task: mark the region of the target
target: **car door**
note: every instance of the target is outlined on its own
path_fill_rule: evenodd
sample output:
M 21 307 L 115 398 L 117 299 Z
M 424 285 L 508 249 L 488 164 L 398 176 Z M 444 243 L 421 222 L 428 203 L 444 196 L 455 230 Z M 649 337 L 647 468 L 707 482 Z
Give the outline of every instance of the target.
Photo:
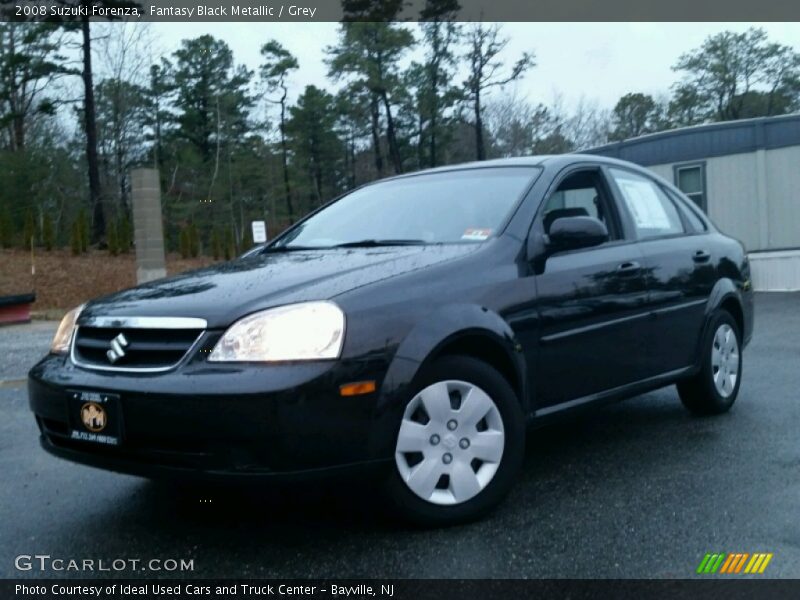
M 713 283 L 711 248 L 707 234 L 695 231 L 663 187 L 654 179 L 642 173 L 615 167 L 608 170 L 621 203 L 631 216 L 644 260 L 643 272 L 648 288 L 648 310 L 652 317 L 649 323 L 646 376 L 653 376 L 681 369 L 692 364 L 703 325 L 705 308 Z
M 532 363 L 534 367 L 531 377 L 537 397 L 537 409 L 542 409 L 624 385 L 640 378 L 645 346 L 645 282 L 642 271 L 643 258 L 638 245 L 628 236 L 602 169 L 596 165 L 574 168 L 561 174 L 541 205 L 530 234 L 546 238 L 550 226 L 561 216 L 587 215 L 603 221 L 609 231 L 610 240 L 598 246 L 546 255 L 535 276 L 539 319 L 539 343 Z

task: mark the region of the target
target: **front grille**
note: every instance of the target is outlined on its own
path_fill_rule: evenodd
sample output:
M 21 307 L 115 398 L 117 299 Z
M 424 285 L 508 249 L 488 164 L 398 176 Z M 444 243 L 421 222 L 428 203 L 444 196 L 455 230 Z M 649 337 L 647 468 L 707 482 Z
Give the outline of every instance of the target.
M 87 367 L 119 370 L 136 369 L 144 370 L 169 368 L 179 363 L 203 333 L 203 329 L 185 329 L 79 326 L 76 331 L 73 346 L 73 360 L 76 364 Z M 112 356 L 108 357 L 111 350 Z

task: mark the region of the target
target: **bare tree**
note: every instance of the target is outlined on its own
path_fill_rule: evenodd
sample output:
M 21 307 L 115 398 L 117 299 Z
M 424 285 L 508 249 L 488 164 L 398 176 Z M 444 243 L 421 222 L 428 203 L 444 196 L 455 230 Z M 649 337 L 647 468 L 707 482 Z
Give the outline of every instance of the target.
M 98 58 L 97 75 L 101 81 L 97 88 L 98 96 L 98 145 L 103 163 L 112 162 L 106 170 L 110 178 L 114 179 L 120 205 L 124 212 L 130 209 L 128 171 L 135 158 L 144 152 L 143 114 L 146 90 L 149 83 L 149 71 L 150 63 L 149 52 L 155 43 L 149 24 L 120 22 L 101 25 L 95 43 L 95 51 Z

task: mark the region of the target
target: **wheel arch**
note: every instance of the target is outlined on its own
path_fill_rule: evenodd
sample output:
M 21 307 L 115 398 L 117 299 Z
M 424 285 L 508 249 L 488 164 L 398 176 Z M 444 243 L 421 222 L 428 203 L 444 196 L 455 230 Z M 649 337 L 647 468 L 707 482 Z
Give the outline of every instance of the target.
M 708 333 L 712 316 L 718 309 L 726 310 L 734 319 L 739 329 L 740 336 L 744 339 L 746 331 L 744 304 L 739 289 L 731 279 L 723 278 L 718 281 L 713 288 L 706 305 L 702 333 L 698 342 L 696 351 L 695 366 L 699 367 L 702 356 L 702 347 Z
M 722 278 L 716 283 L 711 292 L 705 311 L 706 326 L 712 313 L 718 309 L 723 309 L 729 312 L 733 316 L 736 321 L 740 331 L 740 335 L 744 335 L 745 329 L 745 318 L 742 298 L 738 287 L 730 278 Z
M 528 416 L 530 405 L 524 355 L 511 327 L 499 314 L 479 305 L 459 304 L 440 308 L 416 325 L 403 340 L 396 351 L 380 389 L 371 444 L 375 456 L 391 456 L 394 437 L 409 391 L 419 375 L 437 358 L 450 355 L 466 355 L 486 362 L 495 368 L 506 378 L 519 399 L 523 413 Z

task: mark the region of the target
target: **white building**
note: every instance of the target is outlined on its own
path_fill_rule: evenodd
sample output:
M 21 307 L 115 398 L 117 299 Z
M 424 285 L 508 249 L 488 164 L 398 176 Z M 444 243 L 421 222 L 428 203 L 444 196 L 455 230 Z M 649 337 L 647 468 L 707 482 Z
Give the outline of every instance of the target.
M 645 166 L 676 185 L 705 211 L 722 231 L 744 242 L 750 255 L 753 283 L 755 290 L 800 290 L 800 114 L 701 125 L 641 136 L 593 149 L 591 153 L 623 159 Z

